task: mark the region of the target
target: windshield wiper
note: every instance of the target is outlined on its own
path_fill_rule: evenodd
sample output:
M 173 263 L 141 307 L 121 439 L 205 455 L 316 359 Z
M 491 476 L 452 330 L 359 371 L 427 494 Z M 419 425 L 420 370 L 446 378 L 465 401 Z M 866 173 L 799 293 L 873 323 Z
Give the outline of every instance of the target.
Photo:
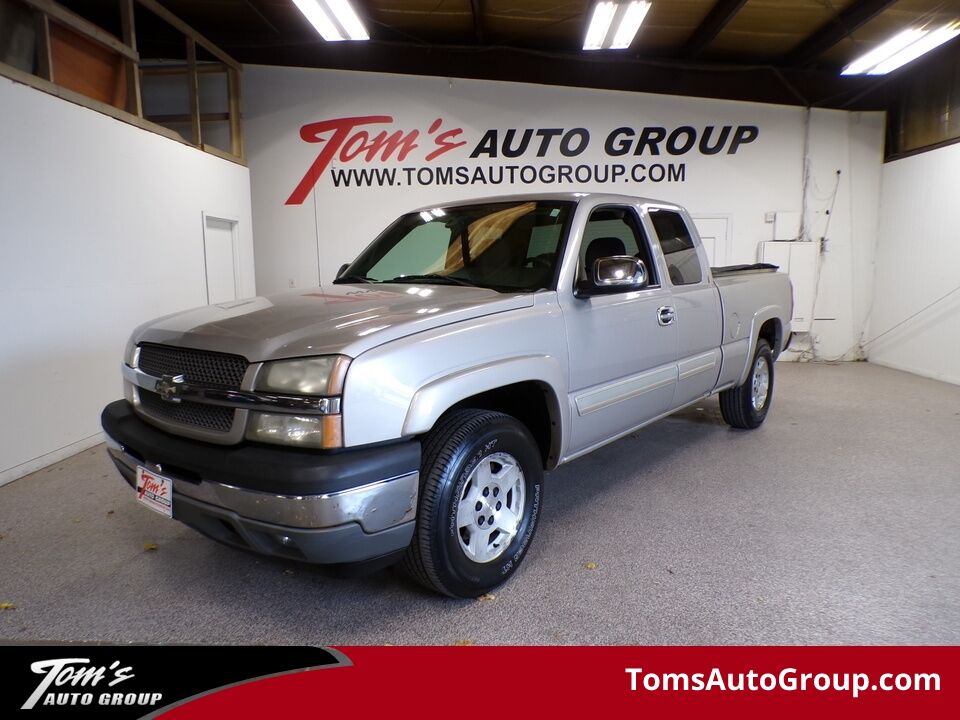
M 472 287 L 478 287 L 477 284 L 462 278 L 448 275 L 434 274 L 424 274 L 422 275 L 409 275 L 399 276 L 385 282 L 395 283 L 414 282 L 438 282 L 446 284 L 457 285 Z
M 374 283 L 379 281 L 362 275 L 347 275 L 345 276 L 340 276 L 333 281 L 334 284 L 359 283 Z

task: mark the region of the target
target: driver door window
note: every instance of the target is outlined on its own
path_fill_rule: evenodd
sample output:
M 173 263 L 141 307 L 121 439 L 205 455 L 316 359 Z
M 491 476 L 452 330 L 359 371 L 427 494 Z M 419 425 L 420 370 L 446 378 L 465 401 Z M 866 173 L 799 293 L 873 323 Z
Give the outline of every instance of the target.
M 625 207 L 601 207 L 593 210 L 586 224 L 580 248 L 577 277 L 578 281 L 587 279 L 596 259 L 617 255 L 626 255 L 636 257 L 643 261 L 647 269 L 649 279 L 648 286 L 659 285 L 650 255 L 646 239 L 632 209 Z

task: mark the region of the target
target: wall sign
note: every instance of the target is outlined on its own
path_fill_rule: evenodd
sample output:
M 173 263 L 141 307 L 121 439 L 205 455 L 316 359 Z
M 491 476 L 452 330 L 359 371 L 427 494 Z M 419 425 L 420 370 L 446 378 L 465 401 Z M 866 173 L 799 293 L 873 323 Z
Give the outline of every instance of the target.
M 302 125 L 299 134 L 303 143 L 320 146 L 313 161 L 286 200 L 287 205 L 301 205 L 324 175 L 328 174 L 333 188 L 355 187 L 382 188 L 445 186 L 494 186 L 538 183 L 544 185 L 686 182 L 687 165 L 682 158 L 693 153 L 701 156 L 734 155 L 760 138 L 759 125 L 735 125 L 619 126 L 593 135 L 587 127 L 491 128 L 477 134 L 439 116 L 425 128 L 402 127 L 391 114 L 332 118 Z M 593 145 L 600 146 L 603 160 L 583 161 L 583 157 Z

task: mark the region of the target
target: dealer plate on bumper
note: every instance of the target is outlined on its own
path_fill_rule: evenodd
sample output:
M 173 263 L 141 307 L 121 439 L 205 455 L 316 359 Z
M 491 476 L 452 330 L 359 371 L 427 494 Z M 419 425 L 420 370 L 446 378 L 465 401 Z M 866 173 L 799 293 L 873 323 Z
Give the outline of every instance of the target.
M 141 466 L 137 466 L 136 485 L 137 500 L 151 509 L 168 517 L 172 517 L 173 481 Z

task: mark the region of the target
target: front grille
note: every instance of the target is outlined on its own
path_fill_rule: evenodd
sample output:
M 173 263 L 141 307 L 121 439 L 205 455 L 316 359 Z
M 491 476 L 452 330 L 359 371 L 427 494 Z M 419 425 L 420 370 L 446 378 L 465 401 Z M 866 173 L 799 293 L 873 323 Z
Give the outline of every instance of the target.
M 195 384 L 224 389 L 239 389 L 248 365 L 247 360 L 241 356 L 207 351 L 143 343 L 140 347 L 138 366 L 143 372 L 159 378 L 165 375 L 183 375 L 187 383 Z
M 221 389 L 239 389 L 248 366 L 247 360 L 241 356 L 172 346 L 145 343 L 140 345 L 138 368 L 144 373 L 159 378 L 165 375 L 182 375 L 186 383 Z M 232 429 L 235 413 L 233 408 L 208 405 L 188 401 L 174 402 L 164 401 L 157 393 L 140 389 L 140 408 L 148 415 L 167 422 L 215 432 L 229 433 Z
M 226 407 L 208 405 L 187 401 L 182 401 L 178 403 L 165 401 L 156 393 L 140 389 L 139 393 L 141 408 L 151 416 L 173 423 L 226 433 L 231 430 L 234 418 L 234 409 Z

